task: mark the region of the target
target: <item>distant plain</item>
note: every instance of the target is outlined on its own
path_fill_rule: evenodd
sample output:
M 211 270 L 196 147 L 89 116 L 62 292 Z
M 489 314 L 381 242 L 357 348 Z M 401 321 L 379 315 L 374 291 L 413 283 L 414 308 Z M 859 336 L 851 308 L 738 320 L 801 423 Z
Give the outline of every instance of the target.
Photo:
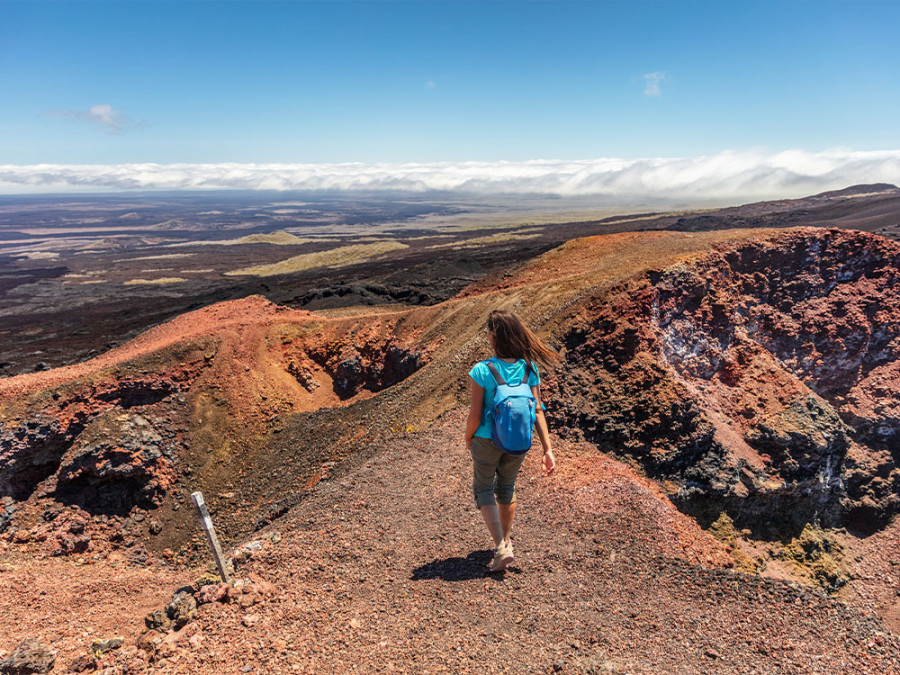
M 900 197 L 893 186 L 867 186 L 852 193 L 718 209 L 680 204 L 611 204 L 599 198 L 562 199 L 536 196 L 461 197 L 436 194 L 373 194 L 222 191 L 0 197 L 0 377 L 81 361 L 124 342 L 143 331 L 184 312 L 220 301 L 259 294 L 277 303 L 321 312 L 359 305 L 432 304 L 446 299 L 485 274 L 520 264 L 575 237 L 636 230 L 703 230 L 727 227 L 777 227 L 793 225 L 832 225 L 869 230 L 897 238 Z

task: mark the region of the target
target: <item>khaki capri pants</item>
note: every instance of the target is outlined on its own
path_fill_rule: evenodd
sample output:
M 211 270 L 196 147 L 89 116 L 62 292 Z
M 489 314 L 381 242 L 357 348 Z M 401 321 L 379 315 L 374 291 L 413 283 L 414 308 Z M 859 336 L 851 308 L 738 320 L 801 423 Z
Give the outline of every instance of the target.
M 476 503 L 479 508 L 487 505 L 516 503 L 515 481 L 526 455 L 511 455 L 500 450 L 490 439 L 474 436 L 471 443 L 471 453 L 474 465 L 473 474 L 473 492 Z

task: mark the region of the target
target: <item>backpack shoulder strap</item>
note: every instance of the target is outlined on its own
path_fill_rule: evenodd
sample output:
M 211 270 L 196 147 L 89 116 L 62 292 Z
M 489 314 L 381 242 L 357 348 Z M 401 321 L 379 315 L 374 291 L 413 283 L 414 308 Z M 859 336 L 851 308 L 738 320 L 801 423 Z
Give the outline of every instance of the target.
M 525 358 L 525 369 L 520 384 L 527 384 L 532 367 L 530 362 Z
M 493 376 L 498 385 L 506 385 L 507 383 L 501 375 L 495 365 L 489 361 L 485 361 L 486 364 Z

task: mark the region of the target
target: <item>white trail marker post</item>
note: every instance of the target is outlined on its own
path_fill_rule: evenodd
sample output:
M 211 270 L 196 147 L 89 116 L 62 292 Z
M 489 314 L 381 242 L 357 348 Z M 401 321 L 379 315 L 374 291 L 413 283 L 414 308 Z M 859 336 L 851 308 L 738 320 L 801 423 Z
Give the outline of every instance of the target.
M 196 507 L 200 521 L 205 533 L 221 577 L 229 586 L 233 586 L 232 580 L 228 572 L 226 562 L 223 554 L 207 508 L 202 493 L 198 491 L 191 494 L 191 498 Z

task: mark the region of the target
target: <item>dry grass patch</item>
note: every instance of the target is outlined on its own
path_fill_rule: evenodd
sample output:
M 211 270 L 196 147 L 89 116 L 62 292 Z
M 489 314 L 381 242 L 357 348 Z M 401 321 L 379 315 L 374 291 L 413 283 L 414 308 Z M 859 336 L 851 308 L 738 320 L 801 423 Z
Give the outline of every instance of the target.
M 428 247 L 429 249 L 440 248 L 459 248 L 476 247 L 498 243 L 519 241 L 533 239 L 541 236 L 541 233 L 528 234 L 506 233 L 499 233 L 493 235 L 478 237 L 466 240 L 433 245 Z
M 204 246 L 229 246 L 253 244 L 288 245 L 300 245 L 319 241 L 316 239 L 299 237 L 293 234 L 283 230 L 278 231 L 266 234 L 258 233 L 245 236 L 237 239 L 219 240 L 201 240 L 168 244 L 167 247 Z
M 95 277 L 105 276 L 108 272 L 108 270 L 92 270 L 81 273 L 70 272 L 60 277 L 65 280 L 74 279 L 87 279 Z
M 281 230 L 267 234 L 251 234 L 236 240 L 232 240 L 228 245 L 249 244 L 295 245 L 309 243 L 312 239 L 298 237 L 291 233 Z
M 141 278 L 129 280 L 124 282 L 124 285 L 128 286 L 135 285 L 160 285 L 184 282 L 188 280 L 180 277 L 162 277 L 155 279 L 143 279 Z
M 225 273 L 230 276 L 243 275 L 269 276 L 299 272 L 319 268 L 331 268 L 349 266 L 394 251 L 409 248 L 406 244 L 391 240 L 368 244 L 357 244 L 341 247 L 327 251 L 298 255 L 276 263 L 249 267 Z
M 58 259 L 60 254 L 57 252 L 31 251 L 33 252 L 27 252 L 20 254 L 15 254 L 19 257 L 22 257 L 31 260 L 53 260 Z

